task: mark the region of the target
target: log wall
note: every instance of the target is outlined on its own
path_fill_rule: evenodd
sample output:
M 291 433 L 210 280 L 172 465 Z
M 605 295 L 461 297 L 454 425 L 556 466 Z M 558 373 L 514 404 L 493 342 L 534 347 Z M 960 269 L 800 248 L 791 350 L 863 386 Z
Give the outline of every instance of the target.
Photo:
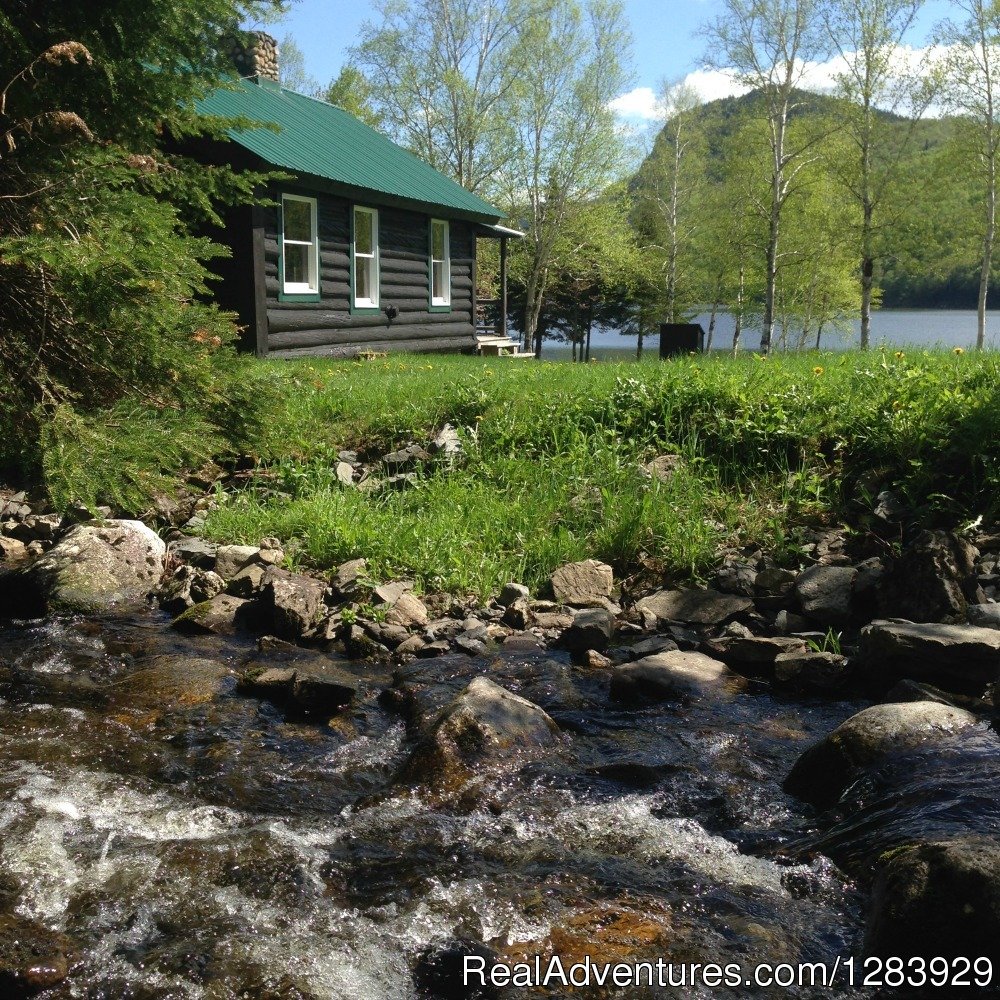
M 311 355 L 348 356 L 363 351 L 460 351 L 474 347 L 473 297 L 475 238 L 471 222 L 450 219 L 450 243 L 452 298 L 450 311 L 431 311 L 429 302 L 429 215 L 362 202 L 358 203 L 379 211 L 379 252 L 380 308 L 379 313 L 352 313 L 350 306 L 350 243 L 352 202 L 329 195 L 316 195 L 298 188 L 287 192 L 316 196 L 320 247 L 320 301 L 281 301 L 279 282 L 279 207 L 263 209 L 263 272 L 266 297 L 267 353 L 278 358 Z M 384 310 L 393 305 L 399 313 L 390 321 Z M 274 200 L 280 203 L 280 191 L 274 193 Z

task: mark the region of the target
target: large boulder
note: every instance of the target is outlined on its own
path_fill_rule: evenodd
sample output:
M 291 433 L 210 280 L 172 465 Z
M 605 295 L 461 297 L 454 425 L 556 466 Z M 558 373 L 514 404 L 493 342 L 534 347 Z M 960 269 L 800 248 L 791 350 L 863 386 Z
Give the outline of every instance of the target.
M 404 775 L 422 783 L 430 782 L 440 791 L 456 790 L 484 771 L 496 773 L 513 770 L 542 752 L 555 748 L 561 741 L 560 731 L 555 722 L 537 705 L 509 691 L 482 675 L 472 680 L 442 711 L 404 769 Z
M 721 624 L 740 614 L 752 609 L 753 603 L 748 597 L 711 590 L 670 590 L 657 592 L 637 602 L 636 608 L 642 614 L 654 618 L 658 624 L 677 622 L 686 624 L 709 625 Z
M 769 637 L 726 635 L 704 643 L 705 652 L 742 673 L 770 676 L 774 671 L 774 667 L 777 657 L 788 654 L 804 654 L 808 649 L 806 642 L 799 637 Z
M 958 708 L 927 701 L 876 705 L 863 710 L 850 718 L 802 754 L 785 780 L 784 787 L 787 792 L 820 808 L 833 806 L 848 787 L 890 753 L 907 751 L 927 742 L 948 740 L 956 733 L 977 724 L 977 716 Z
M 574 606 L 588 606 L 603 605 L 611 596 L 614 581 L 612 567 L 593 559 L 564 565 L 556 570 L 551 576 L 551 585 L 556 601 L 562 604 Z
M 891 565 L 878 584 L 879 611 L 883 616 L 904 618 L 916 622 L 938 622 L 955 623 L 965 621 L 968 603 L 979 603 L 984 599 L 975 576 L 975 561 L 979 551 L 961 536 L 946 531 L 924 531 Z
M 56 610 L 93 612 L 142 603 L 159 581 L 164 571 L 165 543 L 143 522 L 127 520 L 81 523 L 74 527 L 42 557 L 22 571 L 6 577 L 5 595 L 14 614 L 40 614 Z
M 981 693 L 985 686 L 1000 679 L 1000 630 L 975 626 L 900 622 L 876 622 L 862 630 L 860 637 L 860 657 L 869 673 L 887 682 L 904 677 L 929 681 L 947 690 L 974 693 Z
M 803 616 L 825 628 L 846 626 L 851 619 L 853 586 L 857 572 L 852 566 L 815 565 L 805 570 L 795 581 L 794 588 Z
M 891 853 L 881 868 L 874 883 L 865 946 L 867 953 L 883 957 L 941 957 L 947 959 L 989 957 L 995 964 L 1000 958 L 1000 843 L 990 839 L 970 837 L 942 842 L 924 843 Z
M 258 631 L 254 602 L 226 594 L 219 594 L 209 600 L 192 606 L 175 618 L 172 624 L 178 631 L 191 635 L 213 634 L 218 635 L 233 635 L 247 631 Z
M 610 694 L 612 699 L 629 704 L 715 695 L 728 696 L 742 689 L 746 681 L 729 670 L 724 663 L 701 653 L 674 650 L 648 656 L 642 659 L 615 667 L 611 673 Z
M 602 608 L 579 610 L 573 617 L 572 624 L 561 634 L 561 644 L 573 654 L 578 655 L 590 650 L 603 652 L 609 645 L 614 633 L 615 621 L 611 613 Z
M 323 582 L 307 576 L 291 573 L 272 566 L 268 569 L 262 582 L 260 603 L 263 619 L 275 636 L 293 642 L 306 638 L 319 623 L 325 611 L 324 596 L 327 587 Z

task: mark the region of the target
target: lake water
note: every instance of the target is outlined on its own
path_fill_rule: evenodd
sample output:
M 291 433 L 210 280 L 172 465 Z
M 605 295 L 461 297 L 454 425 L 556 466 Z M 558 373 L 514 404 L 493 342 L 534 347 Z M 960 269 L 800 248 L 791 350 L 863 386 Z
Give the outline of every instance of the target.
M 900 347 L 974 347 L 976 334 L 976 314 L 974 310 L 880 310 L 872 315 L 872 347 L 883 345 L 896 349 Z M 591 356 L 600 359 L 634 357 L 636 349 L 636 336 L 623 336 L 615 330 L 602 330 L 593 334 Z M 860 321 L 855 321 L 847 332 L 830 329 L 823 332 L 821 347 L 826 350 L 843 350 L 857 347 L 860 334 Z M 728 350 L 731 346 L 735 318 L 729 314 L 720 314 L 717 320 L 712 349 Z M 988 312 L 986 346 L 991 349 L 1000 349 L 1000 310 Z M 546 342 L 542 355 L 551 359 L 564 359 L 571 356 L 570 344 Z M 757 329 L 743 329 L 741 350 L 759 350 L 760 334 Z M 655 335 L 644 338 L 644 350 L 655 356 L 658 352 L 659 336 Z M 693 318 L 707 331 L 710 316 L 706 313 Z M 809 339 L 811 346 L 815 341 L 814 333 Z M 778 338 L 776 333 L 774 347 L 778 349 Z

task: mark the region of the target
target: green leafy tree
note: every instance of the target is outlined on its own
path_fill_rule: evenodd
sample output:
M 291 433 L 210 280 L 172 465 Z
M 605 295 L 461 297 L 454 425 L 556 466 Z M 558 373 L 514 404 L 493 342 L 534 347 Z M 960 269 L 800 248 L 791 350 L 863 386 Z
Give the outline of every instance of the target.
M 279 82 L 281 86 L 307 96 L 321 96 L 322 89 L 314 77 L 309 74 L 306 65 L 305 55 L 292 35 L 286 33 L 279 42 Z
M 142 7 L 114 0 L 98 5 L 60 5 L 41 11 L 34 3 L 7 4 L 0 14 L 0 192 L 0 434 L 4 461 L 46 473 L 53 494 L 104 495 L 131 506 L 140 502 L 166 467 L 201 458 L 214 446 L 245 445 L 256 427 L 253 380 L 229 377 L 239 364 L 228 345 L 236 335 L 231 318 L 205 303 L 206 264 L 222 250 L 192 233 L 193 223 L 214 218 L 214 201 L 249 196 L 257 177 L 242 177 L 227 168 L 202 167 L 168 150 L 166 142 L 205 134 L 220 135 L 226 123 L 198 118 L 192 102 L 228 72 L 224 40 L 265 5 L 227 0 L 154 0 Z M 147 454 L 118 462 L 128 427 L 146 436 Z M 67 462 L 70 455 L 89 474 L 75 478 Z
M 373 128 L 381 130 L 384 126 L 383 117 L 374 107 L 374 88 L 361 70 L 350 64 L 343 67 L 338 75 L 328 86 L 323 95 L 324 100 L 341 108 Z

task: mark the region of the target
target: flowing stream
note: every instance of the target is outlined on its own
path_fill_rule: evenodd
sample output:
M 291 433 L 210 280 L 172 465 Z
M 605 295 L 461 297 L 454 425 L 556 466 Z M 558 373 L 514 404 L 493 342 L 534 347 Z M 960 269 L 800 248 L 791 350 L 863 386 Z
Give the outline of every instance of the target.
M 817 817 L 781 791 L 780 782 L 804 747 L 858 710 L 860 703 L 783 698 L 760 682 L 733 698 L 626 710 L 608 701 L 606 673 L 572 667 L 556 654 L 500 653 L 489 659 L 451 657 L 428 666 L 443 697 L 482 671 L 546 709 L 569 737 L 565 751 L 493 783 L 478 802 L 448 805 L 393 780 L 410 749 L 403 720 L 379 695 L 392 684 L 391 668 L 344 663 L 363 683 L 355 708 L 330 723 L 287 720 L 273 704 L 236 694 L 234 671 L 255 649 L 234 640 L 180 638 L 156 613 L 127 619 L 54 619 L 8 626 L 0 636 L 0 909 L 38 920 L 78 941 L 81 959 L 68 980 L 42 996 L 101 998 L 320 998 L 386 1000 L 442 995 L 419 985 L 422 957 L 457 940 L 482 942 L 512 960 L 553 950 L 687 962 L 828 962 L 860 951 L 865 891 L 814 848 L 820 842 L 858 873 L 867 854 L 918 831 L 939 832 L 971 822 L 996 830 L 997 756 L 991 733 L 927 762 L 903 761 L 916 807 L 909 825 L 877 820 L 889 808 L 876 785 L 857 790 L 864 808 L 852 822 Z M 831 989 L 755 989 L 753 996 L 868 995 L 842 986 Z M 749 991 L 680 987 L 647 994 L 678 997 L 747 996 Z M 634 989 L 622 993 L 550 990 L 496 995 L 646 996 Z

